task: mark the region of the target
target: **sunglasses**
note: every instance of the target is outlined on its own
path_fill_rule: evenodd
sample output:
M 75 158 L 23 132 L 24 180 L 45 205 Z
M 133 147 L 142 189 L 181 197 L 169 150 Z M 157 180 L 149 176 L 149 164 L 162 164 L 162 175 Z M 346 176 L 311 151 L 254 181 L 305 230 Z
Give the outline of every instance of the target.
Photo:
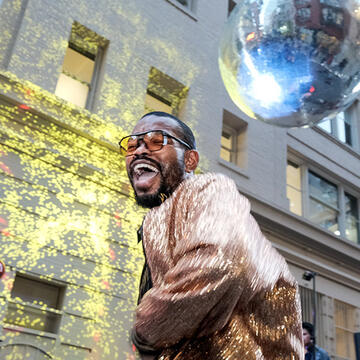
M 137 149 L 140 145 L 140 141 L 143 141 L 149 151 L 158 151 L 162 149 L 164 145 L 168 145 L 168 138 L 174 139 L 186 147 L 191 150 L 191 146 L 184 141 L 173 136 L 162 130 L 152 130 L 145 132 L 126 136 L 120 140 L 119 144 L 122 155 L 126 156 L 130 156 L 134 154 Z

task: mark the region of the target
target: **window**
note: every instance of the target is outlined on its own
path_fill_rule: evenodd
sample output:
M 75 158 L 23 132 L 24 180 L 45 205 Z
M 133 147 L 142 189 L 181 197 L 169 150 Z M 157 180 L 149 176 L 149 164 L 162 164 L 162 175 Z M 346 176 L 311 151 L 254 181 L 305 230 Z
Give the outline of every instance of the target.
M 355 323 L 356 319 L 354 307 L 336 300 L 335 301 L 335 318 L 336 340 L 336 355 L 343 359 L 354 360 L 356 359 L 355 354 L 354 336 L 355 330 Z
M 291 155 L 291 160 L 288 160 L 286 176 L 287 178 L 287 197 L 289 201 L 289 210 L 297 215 L 306 217 L 314 223 L 332 232 L 336 235 L 341 236 L 355 243 L 360 243 L 359 208 L 359 204 L 358 197 L 350 193 L 340 184 L 336 184 L 313 171 L 299 161 L 293 161 Z
M 295 5 L 298 6 L 307 6 L 311 4 L 311 0 L 295 0 Z
M 324 7 L 322 10 L 322 22 L 327 25 L 334 25 L 342 27 L 344 24 L 344 17 L 342 11 L 329 7 Z
M 149 75 L 148 85 L 145 97 L 145 113 L 153 111 L 163 111 L 174 115 L 180 117 L 185 103 L 188 91 L 188 88 L 179 82 L 155 68 L 151 68 Z
M 322 4 L 325 4 L 331 6 L 337 7 L 341 7 L 341 0 L 320 0 L 321 5 Z
M 221 136 L 220 158 L 239 167 L 243 168 L 247 166 L 247 123 L 233 114 L 225 110 L 224 109 L 223 116 L 223 124 Z
M 108 42 L 98 35 L 75 22 L 71 32 L 70 38 L 63 62 L 62 71 L 59 77 L 55 91 L 56 95 L 72 103 L 81 107 L 85 107 L 91 110 L 94 95 L 98 81 L 101 62 L 104 50 Z
M 287 179 L 287 196 L 289 203 L 290 211 L 300 216 L 302 215 L 302 203 L 301 180 L 301 168 L 296 164 L 289 161 L 287 167 L 287 171 L 286 175 Z
M 352 127 L 351 116 L 349 111 L 339 113 L 335 118 L 325 120 L 317 125 L 320 128 L 333 136 L 342 142 L 350 146 L 354 145 L 353 144 L 352 133 Z
M 338 215 L 339 211 L 338 206 L 338 191 L 337 186 L 333 184 L 321 177 L 310 171 L 308 173 L 309 199 L 309 219 L 315 223 L 329 230 L 338 235 L 340 235 L 338 224 Z
M 147 91 L 145 98 L 145 113 L 146 113 L 154 111 L 160 111 L 172 114 L 172 110 L 171 103 L 165 99 L 163 99 L 159 97 L 155 94 L 150 91 Z
M 350 240 L 355 243 L 360 243 L 360 239 L 359 222 L 358 203 L 357 199 L 353 196 L 345 192 L 345 229 L 346 237 Z
M 53 333 L 57 333 L 61 318 L 61 314 L 62 301 L 64 293 L 64 288 L 51 283 L 39 281 L 40 280 L 25 277 L 21 275 L 16 275 L 11 294 L 11 299 L 9 300 L 7 313 L 4 320 L 5 323 L 41 331 Z
M 302 319 L 303 322 L 309 322 L 313 324 L 314 320 L 313 315 L 313 311 L 314 307 L 313 302 L 313 290 L 309 288 L 303 286 L 299 286 L 299 290 L 301 303 Z M 317 345 L 321 347 L 323 346 L 325 341 L 324 332 L 324 325 L 322 319 L 322 294 L 316 292 L 316 336 L 317 334 L 316 341 Z
M 311 14 L 311 9 L 306 7 L 307 8 L 303 7 L 296 10 L 297 15 L 296 16 L 298 21 L 302 22 L 306 22 L 310 20 Z
M 236 158 L 237 134 L 235 130 L 230 127 L 229 127 L 224 124 L 222 129 L 221 142 L 221 148 L 220 157 L 226 161 L 236 163 Z

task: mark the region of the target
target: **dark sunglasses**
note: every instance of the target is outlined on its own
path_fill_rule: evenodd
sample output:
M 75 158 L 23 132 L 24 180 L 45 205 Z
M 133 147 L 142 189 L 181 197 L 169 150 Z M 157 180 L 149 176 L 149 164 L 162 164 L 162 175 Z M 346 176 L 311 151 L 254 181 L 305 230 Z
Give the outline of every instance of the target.
M 151 130 L 146 132 L 135 134 L 129 135 L 121 139 L 119 143 L 121 152 L 125 156 L 129 156 L 133 155 L 140 144 L 140 140 L 144 142 L 149 151 L 158 151 L 162 149 L 164 145 L 168 145 L 168 138 L 174 139 L 186 147 L 191 150 L 191 146 L 184 141 L 173 136 L 162 130 Z

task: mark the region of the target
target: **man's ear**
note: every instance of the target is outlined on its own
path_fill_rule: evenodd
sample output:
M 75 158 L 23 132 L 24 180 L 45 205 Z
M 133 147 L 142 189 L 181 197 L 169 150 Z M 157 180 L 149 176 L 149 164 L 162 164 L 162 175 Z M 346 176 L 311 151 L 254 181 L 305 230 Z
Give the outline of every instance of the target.
M 197 167 L 199 160 L 199 155 L 197 151 L 195 150 L 187 150 L 185 153 L 184 157 L 185 171 L 188 173 L 190 173 L 194 171 Z

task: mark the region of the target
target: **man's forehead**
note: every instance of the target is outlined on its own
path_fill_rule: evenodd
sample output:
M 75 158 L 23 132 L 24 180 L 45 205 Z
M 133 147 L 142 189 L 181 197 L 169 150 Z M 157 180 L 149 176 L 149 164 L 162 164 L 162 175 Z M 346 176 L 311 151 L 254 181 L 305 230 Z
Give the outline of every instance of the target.
M 133 134 L 152 130 L 164 130 L 177 135 L 181 134 L 181 129 L 177 121 L 171 118 L 163 116 L 149 115 L 139 120 L 133 130 Z

